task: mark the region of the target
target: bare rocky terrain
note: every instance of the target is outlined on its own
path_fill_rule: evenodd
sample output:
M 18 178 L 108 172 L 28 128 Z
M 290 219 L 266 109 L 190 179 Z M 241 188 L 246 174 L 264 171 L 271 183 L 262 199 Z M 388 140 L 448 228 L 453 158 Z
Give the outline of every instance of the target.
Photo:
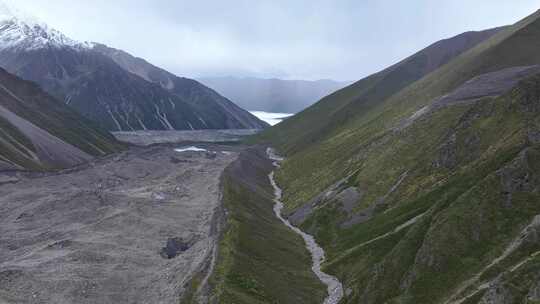
M 204 274 L 211 270 L 221 221 L 221 176 L 224 169 L 237 158 L 236 148 L 216 145 L 196 145 L 209 151 L 180 153 L 174 150 L 181 145 L 136 148 L 71 169 L 56 173 L 12 173 L 1 178 L 6 182 L 0 184 L 0 303 L 178 303 L 194 275 L 203 273 L 200 288 L 204 288 Z

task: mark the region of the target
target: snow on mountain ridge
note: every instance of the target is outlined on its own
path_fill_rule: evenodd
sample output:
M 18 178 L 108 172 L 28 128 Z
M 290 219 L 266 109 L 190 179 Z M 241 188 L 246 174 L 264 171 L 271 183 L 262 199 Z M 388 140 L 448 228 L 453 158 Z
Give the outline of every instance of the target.
M 42 26 L 46 25 L 36 17 L 29 14 L 4 1 L 0 1 L 0 20 L 1 22 L 15 19 L 19 20 L 24 23 L 32 26 L 37 25 Z
M 93 44 L 85 43 L 81 43 L 70 38 L 59 31 L 50 27 L 45 23 L 41 21 L 37 18 L 22 11 L 15 7 L 4 2 L 0 1 L 0 49 L 21 48 L 28 50 L 37 49 L 48 47 L 62 47 L 85 48 L 91 48 Z

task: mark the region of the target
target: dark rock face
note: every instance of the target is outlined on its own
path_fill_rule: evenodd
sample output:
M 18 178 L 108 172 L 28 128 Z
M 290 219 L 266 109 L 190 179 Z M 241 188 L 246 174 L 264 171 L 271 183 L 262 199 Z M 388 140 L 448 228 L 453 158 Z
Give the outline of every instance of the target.
M 540 143 L 540 130 L 536 129 L 538 128 L 530 127 L 527 132 L 527 140 L 532 144 L 536 144 Z
M 532 289 L 531 290 L 528 295 L 528 298 L 533 301 L 540 301 L 540 278 L 536 281 L 538 282 L 534 288 Z
M 342 227 L 347 227 L 353 222 L 369 220 L 375 210 L 373 209 L 380 205 L 376 204 L 367 210 L 363 210 L 355 213 L 355 209 L 363 199 L 364 191 L 356 186 L 350 186 L 354 183 L 351 182 L 352 176 L 350 176 L 345 179 L 338 182 L 316 197 L 309 202 L 303 205 L 296 210 L 288 217 L 288 220 L 295 225 L 298 226 L 304 223 L 309 217 L 313 215 L 317 208 L 320 208 L 326 206 L 334 206 L 348 218 L 342 225 Z M 384 200 L 384 198 L 381 198 L 381 205 Z
M 520 86 L 514 90 L 517 96 L 518 104 L 520 111 L 530 114 L 536 114 L 540 112 L 540 76 L 536 75 L 535 77 L 531 77 L 521 82 Z
M 210 89 L 191 79 L 181 78 L 121 51 L 109 48 L 103 45 L 76 42 L 44 24 L 32 24 L 30 20 L 22 19 L 7 8 L 5 15 L 14 15 L 1 21 L 0 36 L 3 42 L 0 46 L 0 66 L 24 79 L 36 82 L 45 90 L 58 99 L 62 100 L 77 111 L 106 129 L 116 131 L 155 130 L 230 129 L 260 129 L 268 125 Z
M 158 86 L 169 93 L 180 98 L 194 108 L 199 116 L 195 121 L 191 123 L 193 126 L 202 124 L 199 129 L 259 129 L 269 126 L 261 121 L 226 98 L 222 96 L 213 90 L 194 80 L 177 76 L 151 64 L 146 61 L 121 50 L 110 48 L 101 44 L 95 44 L 93 51 L 98 52 L 108 57 L 125 70 L 140 77 L 145 80 Z
M 117 64 L 125 70 L 138 76 L 149 82 L 158 85 L 165 90 L 179 97 L 190 104 L 198 111 L 204 113 L 207 117 L 201 122 L 206 126 L 200 129 L 206 129 L 217 128 L 206 125 L 219 123 L 222 129 L 259 129 L 269 126 L 261 121 L 226 98 L 220 95 L 215 91 L 192 79 L 177 76 L 153 65 L 143 59 L 135 57 L 121 50 L 114 49 L 102 44 L 95 44 L 93 50 L 102 54 L 113 60 Z M 200 118 L 196 122 L 201 123 Z
M 526 148 L 514 161 L 504 168 L 500 169 L 497 173 L 501 179 L 501 183 L 505 200 L 505 204 L 508 208 L 512 206 L 512 197 L 515 192 L 529 192 L 538 191 L 534 178 L 531 173 L 528 154 L 530 151 Z
M 163 258 L 170 259 L 172 259 L 176 257 L 182 253 L 186 251 L 192 246 L 192 242 L 187 242 L 185 241 L 181 238 L 175 237 L 177 238 L 169 238 L 167 242 L 166 246 L 161 249 L 160 254 Z
M 435 163 L 435 167 L 443 167 L 449 169 L 454 168 L 457 164 L 457 151 L 456 134 L 452 134 L 446 142 L 440 147 L 439 152 L 439 157 Z
M 61 48 L 51 47 L 32 50 L 13 50 L 7 49 L 0 51 L 0 65 L 21 77 L 38 83 L 47 91 L 102 127 L 112 131 L 157 130 L 225 129 L 264 128 L 265 124 L 211 90 L 194 81 L 176 77 L 172 80 L 177 84 L 174 91 L 169 90 L 157 83 L 152 82 L 130 72 L 105 55 L 91 48 Z
M 340 204 L 341 202 L 341 209 L 348 214 L 350 214 L 354 209 L 357 205 L 360 200 L 361 200 L 363 193 L 356 187 L 350 187 L 345 189 L 338 194 L 337 194 L 335 198 Z

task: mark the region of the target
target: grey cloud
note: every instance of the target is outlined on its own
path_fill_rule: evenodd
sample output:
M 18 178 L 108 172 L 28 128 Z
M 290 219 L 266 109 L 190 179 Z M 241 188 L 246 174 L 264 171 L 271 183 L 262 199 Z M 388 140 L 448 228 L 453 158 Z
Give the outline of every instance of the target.
M 193 77 L 223 75 L 300 78 L 307 79 L 330 78 L 345 80 L 359 79 L 401 59 L 437 40 L 469 30 L 478 30 L 512 23 L 536 10 L 536 0 L 474 0 L 356 0 L 258 0 L 199 1 L 171 0 L 47 0 L 8 0 L 76 39 L 102 42 L 114 47 L 121 48 L 181 75 Z

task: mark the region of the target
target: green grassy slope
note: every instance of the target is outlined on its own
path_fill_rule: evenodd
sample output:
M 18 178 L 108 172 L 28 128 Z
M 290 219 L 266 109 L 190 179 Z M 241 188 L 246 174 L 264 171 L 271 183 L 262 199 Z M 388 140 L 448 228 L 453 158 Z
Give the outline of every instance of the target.
M 443 303 L 448 299 L 470 294 L 474 288 L 492 280 L 540 249 L 540 240 L 532 238 L 529 244 L 517 248 L 506 258 L 486 269 L 488 265 L 503 253 L 540 211 L 540 147 L 526 136 L 528 128 L 537 129 L 539 124 L 530 120 L 539 113 L 523 111 L 524 100 L 513 95 L 519 93 L 521 87 L 507 96 L 496 99 L 485 99 L 477 104 L 446 109 L 422 120 L 403 133 L 394 153 L 409 153 L 416 159 L 411 162 L 397 163 L 392 161 L 392 155 L 383 156 L 378 165 L 385 170 L 398 169 L 408 171 L 408 176 L 395 192 L 388 196 L 371 220 L 345 228 L 339 225 L 349 216 L 341 210 L 339 201 L 326 202 L 302 227 L 313 232 L 328 251 L 330 259 L 326 269 L 338 275 L 353 292 L 344 303 L 386 303 Z M 449 167 L 434 166 L 447 151 L 444 147 L 454 135 L 456 144 L 453 150 L 456 165 Z M 362 181 L 371 177 L 362 171 L 348 183 L 362 186 Z M 477 275 L 481 277 L 469 287 L 467 292 L 459 292 L 461 284 Z M 413 152 L 419 140 L 424 143 L 426 130 L 431 130 L 428 138 L 436 138 L 421 145 L 424 149 Z M 420 215 L 417 222 L 398 231 L 395 229 Z M 530 291 L 536 281 L 530 280 L 522 289 Z M 530 80 L 538 90 L 540 86 L 540 76 Z M 440 119 L 444 117 L 454 117 L 451 121 Z
M 317 206 L 302 224 L 302 228 L 314 234 L 327 251 L 329 260 L 325 269 L 339 276 L 351 292 L 343 303 L 449 303 L 461 299 L 468 303 L 483 303 L 489 298 L 498 300 L 488 303 L 527 303 L 527 298 L 538 300 L 539 295 L 533 294 L 539 278 L 537 274 L 540 224 L 533 220 L 540 212 L 540 76 L 534 76 L 519 83 L 513 90 L 499 97 L 486 97 L 441 108 L 423 115 L 408 127 L 399 128 L 406 119 L 476 76 L 510 67 L 540 64 L 540 12 L 535 14 L 505 29 L 422 78 L 397 88 L 390 81 L 387 92 L 380 92 L 380 98 L 364 99 L 365 92 L 378 85 L 380 90 L 386 89 L 379 73 L 335 94 L 282 125 L 264 132 L 258 140 L 269 141 L 289 156 L 278 174 L 280 184 L 285 186 L 285 200 L 290 213 L 316 197 Z M 351 189 L 360 194 L 352 203 L 341 195 Z M 503 302 L 500 292 L 509 301 Z
M 220 243 L 219 259 L 211 280 L 214 292 L 214 300 L 218 303 L 250 304 L 259 303 L 321 303 L 327 292 L 311 270 L 311 258 L 305 247 L 303 240 L 279 221 L 273 212 L 272 190 L 267 175 L 273 168 L 263 152 L 250 150 L 242 153 L 239 160 L 227 169 L 224 180 L 224 204 L 228 212 L 226 230 Z
M 334 130 L 350 120 L 363 115 L 389 97 L 470 49 L 496 34 L 506 30 L 506 28 L 497 28 L 480 32 L 468 32 L 436 43 L 392 66 L 380 72 L 365 78 L 348 87 L 338 91 L 324 98 L 313 106 L 273 128 L 266 130 L 257 139 L 263 141 L 270 141 L 283 153 L 291 154 L 306 149 L 311 145 L 319 143 L 332 134 Z
M 433 72 L 389 97 L 376 103 L 371 103 L 369 107 L 359 108 L 353 104 L 346 104 L 347 112 L 352 116 L 345 121 L 335 119 L 330 129 L 313 140 L 311 135 L 301 136 L 305 140 L 311 140 L 309 144 L 295 140 L 296 126 L 284 126 L 264 132 L 258 140 L 269 141 L 287 154 L 289 161 L 285 163 L 284 169 L 279 177 L 283 183 L 290 186 L 284 195 L 292 208 L 310 199 L 340 179 L 356 170 L 363 158 L 362 151 L 380 143 L 386 139 L 393 126 L 431 102 L 437 97 L 444 95 L 475 76 L 507 67 L 536 64 L 540 62 L 540 44 L 533 37 L 540 34 L 540 22 L 536 14 L 513 26 L 507 28 Z M 297 119 L 304 121 L 297 126 L 307 130 L 317 129 L 321 120 L 304 119 L 301 113 Z M 273 132 L 280 133 L 282 127 L 287 127 L 293 135 L 274 136 Z M 329 111 L 320 111 L 320 116 Z M 313 127 L 301 126 L 308 123 Z M 384 85 L 379 90 L 385 90 Z M 284 139 L 287 144 L 281 144 Z
M 34 83 L 22 80 L 0 69 L 0 84 L 6 88 L 0 96 L 0 105 L 22 118 L 23 118 L 53 135 L 93 156 L 100 156 L 120 150 L 125 147 L 116 141 L 113 136 L 106 131 L 102 130 L 69 108 L 64 104 L 45 93 Z M 22 132 L 4 120 L 0 120 L 0 131 L 3 135 L 0 144 L 0 160 L 8 161 L 22 168 L 29 169 L 55 169 L 44 166 L 31 157 L 31 152 L 35 150 L 30 140 L 24 136 Z

